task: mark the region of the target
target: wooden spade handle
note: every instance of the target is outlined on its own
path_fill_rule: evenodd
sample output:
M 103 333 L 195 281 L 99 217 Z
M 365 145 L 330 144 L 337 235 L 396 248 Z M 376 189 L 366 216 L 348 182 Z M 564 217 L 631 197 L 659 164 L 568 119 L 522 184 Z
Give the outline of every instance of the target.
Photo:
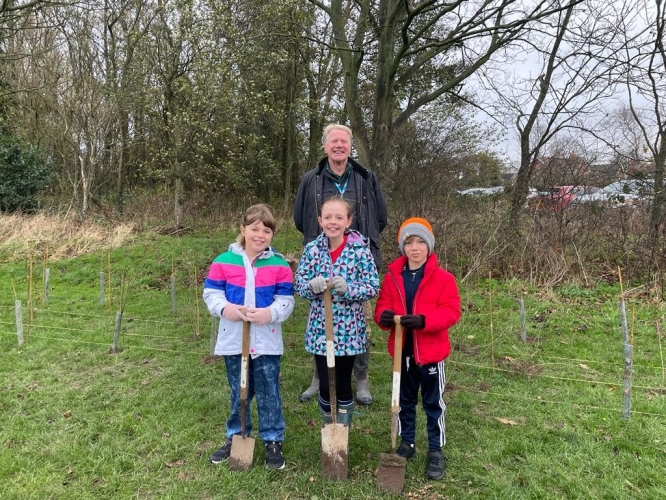
M 394 346 L 393 369 L 393 376 L 391 410 L 392 417 L 391 422 L 391 444 L 392 450 L 396 449 L 397 434 L 399 417 L 398 416 L 400 408 L 399 404 L 400 394 L 401 365 L 402 361 L 402 341 L 403 331 L 400 319 L 400 315 L 395 315 L 394 318 L 395 325 Z
M 332 284 L 329 283 L 324 292 L 325 329 L 326 333 L 326 354 L 328 371 L 330 400 L 332 423 L 337 424 L 337 407 L 336 384 L 335 357 L 335 342 L 333 329 L 332 298 L 331 292 Z
M 246 321 L 243 321 L 243 325 L 241 361 L 240 378 L 240 400 L 241 434 L 244 438 L 246 434 L 246 425 L 247 403 L 248 391 L 249 369 L 250 330 L 250 322 Z M 244 315 L 247 314 L 247 309 L 241 309 L 241 311 Z

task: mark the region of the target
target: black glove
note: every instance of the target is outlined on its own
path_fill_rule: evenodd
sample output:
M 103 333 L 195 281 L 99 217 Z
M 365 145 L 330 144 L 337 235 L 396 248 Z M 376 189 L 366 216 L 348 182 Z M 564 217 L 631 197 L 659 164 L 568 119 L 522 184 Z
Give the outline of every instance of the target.
M 423 329 L 425 326 L 425 315 L 420 315 L 409 314 L 401 316 L 400 320 L 403 327 L 411 329 Z
M 381 324 L 379 325 L 386 327 L 390 327 L 394 325 L 394 320 L 395 312 L 391 310 L 384 310 L 381 314 L 379 323 Z

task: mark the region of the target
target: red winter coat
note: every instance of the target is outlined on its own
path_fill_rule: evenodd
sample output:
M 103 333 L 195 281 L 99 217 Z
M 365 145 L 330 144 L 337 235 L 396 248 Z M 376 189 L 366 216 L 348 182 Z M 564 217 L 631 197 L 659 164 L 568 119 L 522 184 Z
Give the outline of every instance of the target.
M 439 267 L 436 255 L 430 254 L 425 264 L 424 275 L 413 300 L 413 314 L 425 315 L 425 328 L 413 330 L 414 354 L 416 364 L 421 365 L 438 362 L 447 358 L 451 351 L 448 329 L 457 323 L 461 315 L 460 298 L 454 276 L 450 273 Z M 407 261 L 407 257 L 401 256 L 389 264 L 387 273 L 382 282 L 376 306 L 374 320 L 384 331 L 389 329 L 378 324 L 382 311 L 391 310 L 400 315 L 407 314 L 402 273 Z M 394 355 L 394 343 L 395 327 L 391 327 L 388 343 L 389 354 Z

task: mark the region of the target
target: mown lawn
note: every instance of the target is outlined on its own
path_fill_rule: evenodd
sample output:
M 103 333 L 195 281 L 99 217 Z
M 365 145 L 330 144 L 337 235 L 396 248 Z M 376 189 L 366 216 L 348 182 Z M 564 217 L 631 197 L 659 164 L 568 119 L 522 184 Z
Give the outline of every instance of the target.
M 246 473 L 229 472 L 225 466 L 212 467 L 206 459 L 223 441 L 228 399 L 223 362 L 209 358 L 210 319 L 199 296 L 208 264 L 234 237 L 224 232 L 210 236 L 139 236 L 131 245 L 69 259 L 42 261 L 36 252 L 32 264 L 4 249 L 0 263 L 0 499 L 168 498 L 249 498 L 275 499 L 392 498 L 375 490 L 375 475 L 379 454 L 389 449 L 391 370 L 384 334 L 373 329 L 371 380 L 375 403 L 355 419 L 350 434 L 349 480 L 335 483 L 321 477 L 317 404 L 298 402 L 298 395 L 308 384 L 313 369 L 301 343 L 307 304 L 298 298 L 295 314 L 285 325 L 285 351 L 281 381 L 287 427 L 285 471 L 269 471 L 263 466 L 263 449 L 258 439 L 253 470 Z M 623 345 L 618 316 L 619 287 L 600 284 L 591 289 L 569 284 L 554 290 L 538 289 L 516 281 L 461 283 L 464 311 L 462 322 L 450 332 L 456 347 L 447 364 L 447 478 L 439 483 L 424 479 L 426 437 L 423 413 L 419 413 L 418 457 L 407 465 L 406 498 L 665 498 L 663 474 L 666 457 L 666 412 L 662 342 L 658 325 L 666 309 L 647 292 L 629 295 L 626 304 L 635 348 L 631 418 L 622 418 Z M 125 304 L 119 354 L 109 353 L 119 304 Z M 17 346 L 14 300 L 22 301 L 25 344 Z M 525 300 L 528 342 L 521 341 L 517 298 Z M 299 240 L 290 233 L 275 243 L 290 253 L 298 250 Z M 111 288 L 105 290 L 105 305 L 99 301 L 99 271 L 104 271 Z M 49 301 L 43 303 L 43 268 L 50 269 Z M 176 275 L 176 313 L 171 311 L 170 276 Z M 28 310 L 27 277 L 32 274 L 32 311 Z

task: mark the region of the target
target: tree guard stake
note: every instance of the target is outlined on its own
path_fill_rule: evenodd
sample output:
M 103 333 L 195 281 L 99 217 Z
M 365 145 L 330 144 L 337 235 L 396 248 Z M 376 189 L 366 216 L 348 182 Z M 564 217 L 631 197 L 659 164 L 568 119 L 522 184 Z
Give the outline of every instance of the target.
M 627 419 L 631 417 L 631 398 L 632 384 L 633 362 L 633 346 L 628 341 L 624 345 L 624 363 L 622 409 L 622 416 Z
M 22 314 L 21 301 L 16 299 L 15 304 L 15 315 L 16 321 L 17 333 L 18 347 L 22 346 L 24 341 L 23 336 L 23 327 Z
M 99 301 L 100 305 L 104 305 L 105 301 L 105 274 L 103 271 L 99 273 Z
M 519 306 L 520 317 L 521 339 L 524 344 L 527 342 L 526 327 L 526 319 L 524 301 L 522 298 L 518 298 Z
M 119 352 L 119 339 L 123 314 L 121 311 L 118 311 L 116 317 L 115 329 L 114 332 L 112 345 L 111 350 L 112 353 L 115 354 Z

